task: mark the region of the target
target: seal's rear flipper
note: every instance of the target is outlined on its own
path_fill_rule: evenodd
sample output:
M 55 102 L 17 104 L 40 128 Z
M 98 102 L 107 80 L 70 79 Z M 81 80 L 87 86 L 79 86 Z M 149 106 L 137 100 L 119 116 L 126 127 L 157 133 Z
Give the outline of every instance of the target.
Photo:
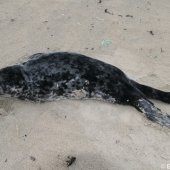
M 166 103 L 170 103 L 170 92 L 165 92 L 151 87 L 144 85 L 138 83 L 132 80 L 131 82 L 138 88 L 136 89 L 139 89 L 143 94 L 149 98 L 158 100 L 162 101 Z
M 167 113 L 162 113 L 160 109 L 157 108 L 149 101 L 146 99 L 143 98 L 139 99 L 133 103 L 134 107 L 141 112 L 145 114 L 145 115 L 148 119 L 161 125 L 170 128 L 170 115 L 166 114 Z

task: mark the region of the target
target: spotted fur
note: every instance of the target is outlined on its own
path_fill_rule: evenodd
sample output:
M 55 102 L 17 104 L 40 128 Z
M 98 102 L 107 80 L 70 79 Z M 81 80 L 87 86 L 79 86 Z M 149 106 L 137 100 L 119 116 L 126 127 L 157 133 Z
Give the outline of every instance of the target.
M 0 95 L 4 95 L 18 98 L 23 100 L 42 101 L 49 101 L 57 99 L 94 99 L 107 101 L 112 103 L 116 103 L 130 105 L 134 107 L 145 114 L 147 118 L 163 126 L 170 128 L 170 116 L 161 112 L 160 109 L 156 108 L 153 103 L 148 100 L 147 97 L 157 99 L 170 104 L 170 92 L 164 92 L 138 83 L 130 79 L 119 69 L 111 65 L 95 59 L 79 54 L 63 52 L 46 54 L 41 53 L 32 55 L 29 60 L 21 64 L 4 68 L 0 70 Z

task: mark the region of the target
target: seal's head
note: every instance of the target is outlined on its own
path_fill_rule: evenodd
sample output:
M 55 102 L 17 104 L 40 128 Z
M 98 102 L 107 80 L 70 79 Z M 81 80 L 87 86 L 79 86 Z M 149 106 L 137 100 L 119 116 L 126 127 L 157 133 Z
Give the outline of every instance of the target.
M 24 79 L 22 74 L 21 67 L 17 65 L 15 65 L 13 66 L 7 67 L 0 70 L 0 95 L 12 95 L 17 89 L 21 88 L 22 84 L 23 86 Z

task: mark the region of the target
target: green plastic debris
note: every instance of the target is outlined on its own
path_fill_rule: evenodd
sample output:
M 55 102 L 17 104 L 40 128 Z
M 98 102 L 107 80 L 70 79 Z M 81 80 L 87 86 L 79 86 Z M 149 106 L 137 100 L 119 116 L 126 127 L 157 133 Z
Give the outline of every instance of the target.
M 112 44 L 112 40 L 108 39 L 105 39 L 101 41 L 101 45 L 105 47 L 106 47 Z

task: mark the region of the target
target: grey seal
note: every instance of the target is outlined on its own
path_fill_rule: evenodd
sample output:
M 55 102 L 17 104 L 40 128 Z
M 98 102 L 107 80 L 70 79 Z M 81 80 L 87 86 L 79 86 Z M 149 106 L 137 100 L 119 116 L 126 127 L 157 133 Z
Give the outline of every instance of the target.
M 24 100 L 39 101 L 43 102 L 58 99 L 94 99 L 107 101 L 111 103 L 115 103 L 127 105 L 131 105 L 144 114 L 148 119 L 161 125 L 170 128 L 170 115 L 164 113 L 153 104 L 148 98 L 156 99 L 170 104 L 170 92 L 165 92 L 136 82 L 127 77 L 119 68 L 98 60 L 79 54 L 64 52 L 58 52 L 47 54 L 41 53 L 35 54 L 29 57 L 28 61 L 1 69 L 0 72 L 0 95 L 5 95 L 18 98 Z

